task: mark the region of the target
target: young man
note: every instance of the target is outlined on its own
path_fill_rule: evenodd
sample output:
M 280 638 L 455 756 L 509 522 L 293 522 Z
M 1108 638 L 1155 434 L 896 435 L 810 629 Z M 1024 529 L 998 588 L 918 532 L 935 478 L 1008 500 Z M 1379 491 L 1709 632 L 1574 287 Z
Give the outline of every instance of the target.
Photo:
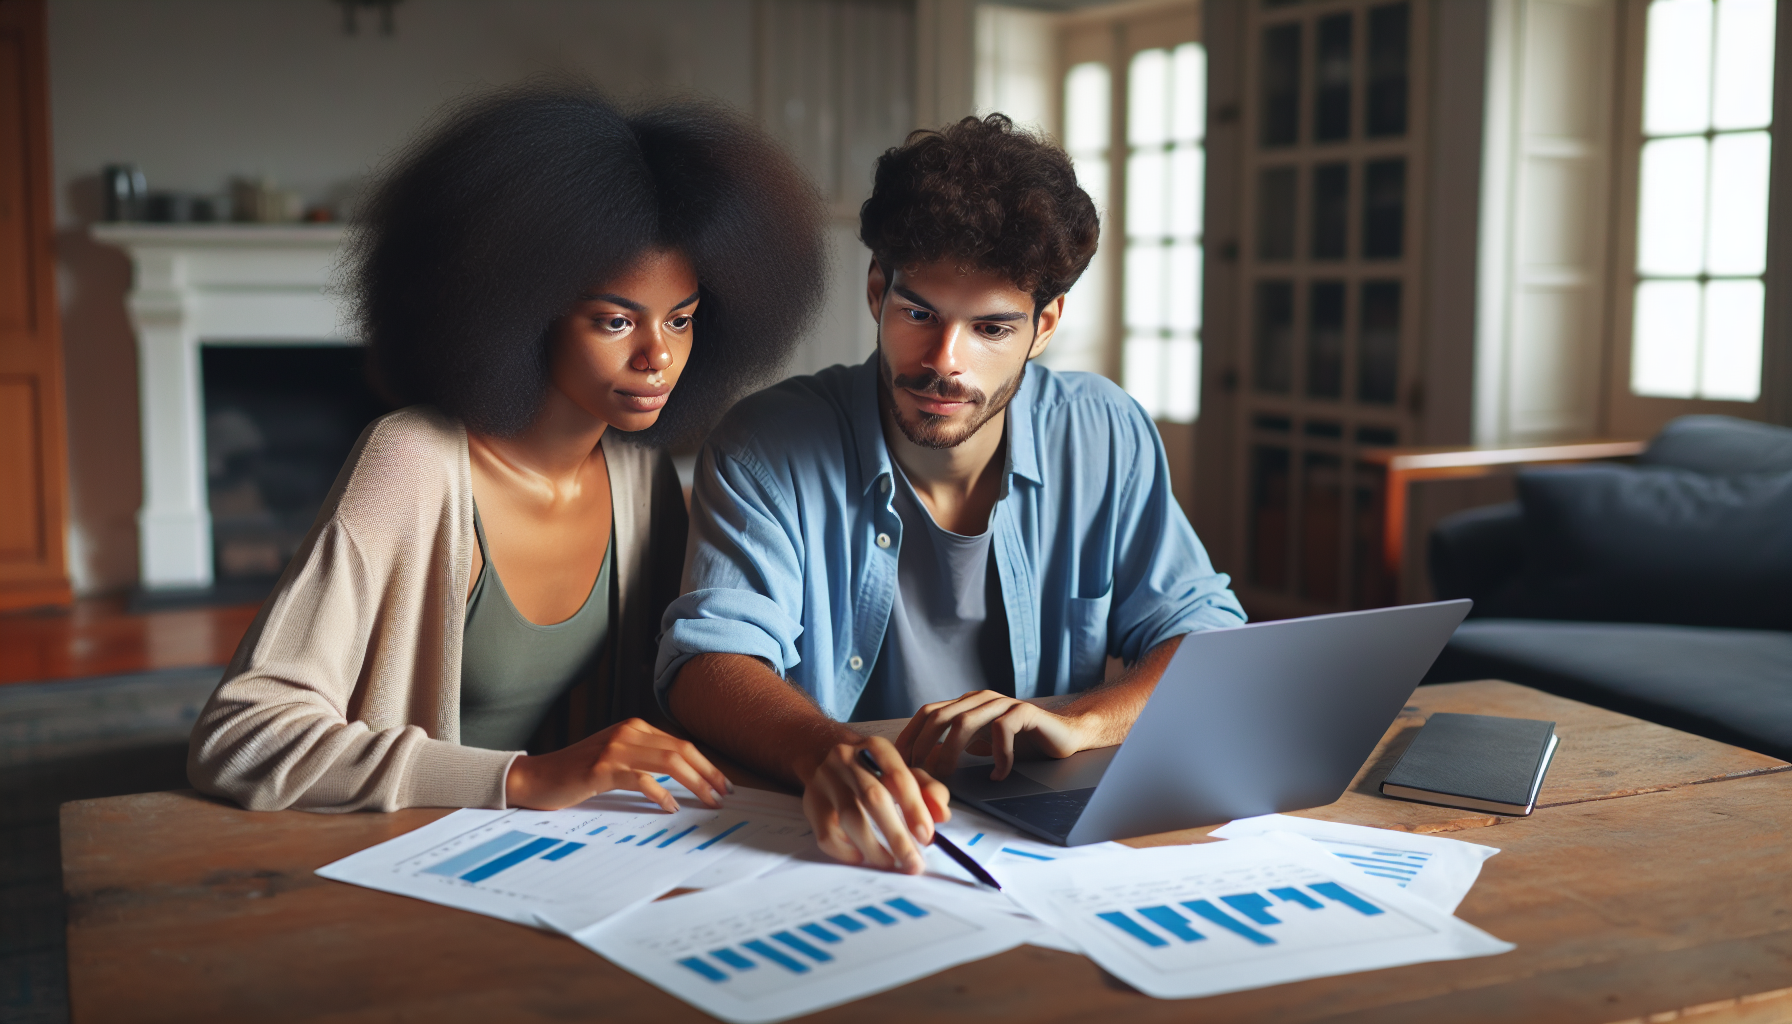
M 878 352 L 866 363 L 788 380 L 739 403 L 709 438 L 696 469 L 684 595 L 666 611 L 655 684 L 663 707 L 692 734 L 756 770 L 803 785 L 806 811 L 823 849 L 843 861 L 914 872 L 950 797 L 935 777 L 952 771 L 961 752 L 993 753 L 1002 778 L 1018 753 L 1059 757 L 1123 740 L 1184 633 L 1242 623 L 1244 614 L 1173 499 L 1162 443 L 1144 410 L 1103 377 L 1033 367 L 1060 321 L 1065 295 L 1096 250 L 1097 216 L 1063 152 L 992 115 L 915 135 L 879 160 L 873 196 L 861 208 L 861 238 L 873 252 L 866 297 L 879 326 Z M 914 716 L 895 743 L 864 737 L 843 722 Z M 1102 681 L 1110 655 L 1127 666 L 1113 681 Z M 1028 699 L 1077 694 L 1047 710 Z M 865 770 L 859 751 L 868 750 L 881 771 Z

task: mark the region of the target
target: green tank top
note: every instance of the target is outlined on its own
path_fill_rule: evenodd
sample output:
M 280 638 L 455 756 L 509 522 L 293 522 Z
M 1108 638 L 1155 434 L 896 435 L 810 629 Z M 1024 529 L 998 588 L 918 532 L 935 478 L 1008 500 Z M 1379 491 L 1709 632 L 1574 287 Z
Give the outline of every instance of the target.
M 460 741 L 463 745 L 498 750 L 523 750 L 552 705 L 581 675 L 583 670 L 598 656 L 611 629 L 610 579 L 612 574 L 613 534 L 594 585 L 580 609 L 563 622 L 545 626 L 528 621 L 513 605 L 491 561 L 481 520 L 475 506 L 474 525 L 483 564 L 466 607 L 460 683 Z

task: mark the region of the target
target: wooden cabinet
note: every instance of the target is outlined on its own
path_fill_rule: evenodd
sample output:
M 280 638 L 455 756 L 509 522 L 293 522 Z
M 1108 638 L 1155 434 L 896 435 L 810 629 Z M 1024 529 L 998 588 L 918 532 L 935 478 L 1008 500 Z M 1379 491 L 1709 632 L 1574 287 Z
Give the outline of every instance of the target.
M 45 0 L 0 0 L 0 609 L 69 602 L 71 597 L 66 554 L 67 491 L 63 370 L 55 284 L 47 92 Z

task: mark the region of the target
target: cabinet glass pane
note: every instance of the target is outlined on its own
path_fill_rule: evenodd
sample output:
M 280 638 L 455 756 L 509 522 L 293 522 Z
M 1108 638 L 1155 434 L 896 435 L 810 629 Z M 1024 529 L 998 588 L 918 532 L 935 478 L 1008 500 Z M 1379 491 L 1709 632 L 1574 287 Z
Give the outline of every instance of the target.
M 1265 28 L 1262 39 L 1261 95 L 1262 103 L 1260 144 L 1265 148 L 1294 145 L 1298 139 L 1301 69 L 1301 24 L 1295 23 Z
M 1363 233 L 1363 258 L 1368 259 L 1399 259 L 1403 251 L 1404 216 L 1406 165 L 1403 159 L 1369 161 L 1365 166 Z
M 1316 281 L 1309 286 L 1309 297 L 1306 366 L 1306 391 L 1310 397 L 1339 399 L 1343 393 L 1346 288 L 1343 281 Z
M 1292 259 L 1295 253 L 1297 169 L 1290 167 L 1265 169 L 1260 173 L 1258 196 L 1258 259 L 1268 261 Z
M 1360 331 L 1358 342 L 1358 400 L 1365 402 L 1392 404 L 1397 400 L 1401 318 L 1401 284 L 1396 281 L 1371 281 L 1361 285 Z
M 1312 258 L 1316 260 L 1340 260 L 1346 258 L 1348 242 L 1348 195 L 1349 165 L 1345 163 L 1320 164 L 1314 168 L 1313 195 Z
M 1342 596 L 1340 574 L 1344 503 L 1342 460 L 1337 454 L 1307 452 L 1302 457 L 1301 521 L 1300 536 L 1300 592 L 1307 598 L 1328 603 L 1336 601 Z
M 1288 541 L 1291 481 L 1290 476 L 1290 453 L 1286 448 L 1261 445 L 1255 447 L 1252 460 L 1251 496 L 1252 500 L 1250 576 L 1254 583 L 1272 589 L 1285 589 L 1288 584 Z
M 1407 3 L 1371 8 L 1368 14 L 1368 66 L 1366 134 L 1371 137 L 1401 136 L 1406 133 L 1408 120 L 1410 11 Z
M 1348 139 L 1351 133 L 1352 39 L 1352 16 L 1349 12 L 1320 18 L 1316 25 L 1317 63 L 1315 78 L 1315 100 L 1314 139 L 1322 142 Z
M 1292 368 L 1294 287 L 1291 281 L 1262 281 L 1256 285 L 1254 356 L 1254 386 L 1261 392 L 1287 394 L 1291 389 Z

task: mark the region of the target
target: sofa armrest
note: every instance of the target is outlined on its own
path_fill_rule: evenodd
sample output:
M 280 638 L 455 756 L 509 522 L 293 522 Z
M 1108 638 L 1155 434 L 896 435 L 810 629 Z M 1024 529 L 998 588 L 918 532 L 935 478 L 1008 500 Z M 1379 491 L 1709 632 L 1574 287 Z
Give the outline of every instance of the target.
M 1524 521 L 1519 502 L 1469 509 L 1442 519 L 1431 534 L 1429 545 L 1429 567 L 1432 584 L 1438 600 L 1469 598 L 1481 604 L 1510 584 L 1522 568 L 1525 554 Z

